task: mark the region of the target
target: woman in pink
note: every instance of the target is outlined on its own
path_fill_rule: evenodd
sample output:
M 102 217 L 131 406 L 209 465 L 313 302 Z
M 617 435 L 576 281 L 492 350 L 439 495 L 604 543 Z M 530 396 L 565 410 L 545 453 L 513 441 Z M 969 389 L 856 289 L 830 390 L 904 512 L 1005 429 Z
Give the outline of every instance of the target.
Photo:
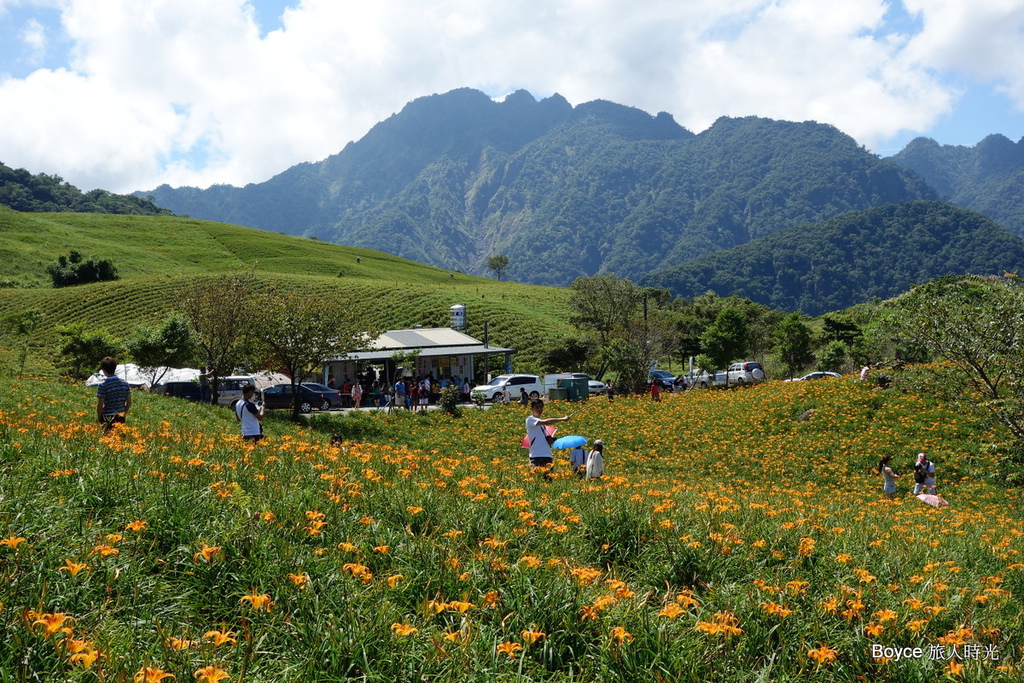
M 362 402 L 363 388 L 362 390 L 361 382 L 357 380 L 354 384 L 351 391 L 352 395 L 353 407 L 358 408 L 361 406 Z

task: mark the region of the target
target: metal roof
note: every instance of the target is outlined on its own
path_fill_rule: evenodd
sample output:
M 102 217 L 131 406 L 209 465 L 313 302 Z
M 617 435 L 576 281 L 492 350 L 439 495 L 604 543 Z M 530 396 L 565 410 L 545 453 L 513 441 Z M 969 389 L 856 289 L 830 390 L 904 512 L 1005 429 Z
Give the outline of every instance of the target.
M 463 333 L 450 328 L 419 328 L 415 329 L 390 330 L 381 335 L 369 345 L 367 350 L 381 350 L 385 349 L 396 350 L 437 346 L 464 346 L 481 344 L 481 342 Z
M 392 353 L 419 350 L 421 357 L 433 357 L 516 353 L 515 349 L 484 345 L 481 341 L 463 333 L 449 328 L 419 328 L 417 329 L 390 330 L 382 334 L 364 349 L 349 354 L 343 359 L 331 359 L 336 361 L 343 360 L 378 361 L 391 359 Z
M 481 344 L 450 347 L 429 347 L 421 349 L 420 357 L 434 357 L 515 353 L 515 349 L 492 346 L 485 346 Z M 334 359 L 341 360 L 376 361 L 389 360 L 396 349 L 378 351 L 359 351 L 348 354 L 344 359 Z

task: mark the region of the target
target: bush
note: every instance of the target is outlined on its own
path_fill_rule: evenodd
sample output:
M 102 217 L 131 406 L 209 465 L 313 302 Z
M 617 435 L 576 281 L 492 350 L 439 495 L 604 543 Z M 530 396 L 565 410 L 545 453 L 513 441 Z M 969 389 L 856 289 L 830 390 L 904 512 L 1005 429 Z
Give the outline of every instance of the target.
M 443 388 L 440 393 L 437 403 L 438 408 L 456 417 L 460 416 L 460 410 L 458 406 L 459 398 L 459 390 L 454 386 L 450 385 Z

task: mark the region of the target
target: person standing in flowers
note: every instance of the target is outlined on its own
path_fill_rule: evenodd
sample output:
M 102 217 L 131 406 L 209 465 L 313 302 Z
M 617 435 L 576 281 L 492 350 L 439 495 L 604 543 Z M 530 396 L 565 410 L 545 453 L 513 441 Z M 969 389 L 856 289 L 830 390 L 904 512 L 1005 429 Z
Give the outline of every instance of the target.
M 250 384 L 243 387 L 242 392 L 242 398 L 236 402 L 235 407 L 236 416 L 241 424 L 241 437 L 246 441 L 259 442 L 263 437 L 262 424 L 265 408 L 261 401 L 258 405 L 252 401 L 255 393 L 255 387 Z
M 894 473 L 890 466 L 891 459 L 891 455 L 886 455 L 879 461 L 878 468 L 878 472 L 883 478 L 883 490 L 887 498 L 891 500 L 895 498 L 896 490 L 896 480 L 899 476 Z
M 602 477 L 604 473 L 603 441 L 599 440 L 594 440 L 593 449 L 587 454 L 585 469 L 585 479 L 597 479 Z
M 570 451 L 569 460 L 571 469 L 576 476 L 582 479 L 585 475 L 587 455 L 582 446 L 578 446 Z
M 116 375 L 117 361 L 112 357 L 108 356 L 101 359 L 101 369 L 106 377 L 97 390 L 97 419 L 103 426 L 105 432 L 111 430 L 114 424 L 123 424 L 131 404 L 131 391 L 127 382 Z
M 935 467 L 934 463 L 928 460 L 923 452 L 918 454 L 914 469 L 915 486 L 912 494 L 917 495 L 923 492 L 925 493 L 936 494 L 935 473 Z
M 553 463 L 553 456 L 546 428 L 549 424 L 568 421 L 568 416 L 543 419 L 542 415 L 544 408 L 544 401 L 538 398 L 531 401 L 531 415 L 526 418 L 526 428 L 529 447 L 529 452 L 531 467 L 531 471 L 541 468 L 550 468 Z M 546 472 L 544 477 L 550 476 Z

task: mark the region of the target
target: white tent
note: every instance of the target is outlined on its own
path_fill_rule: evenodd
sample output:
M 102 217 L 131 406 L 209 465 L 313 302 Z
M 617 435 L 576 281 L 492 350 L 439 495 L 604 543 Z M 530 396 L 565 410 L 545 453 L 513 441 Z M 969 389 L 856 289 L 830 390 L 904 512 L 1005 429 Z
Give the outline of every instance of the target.
M 149 387 L 155 377 L 162 383 L 173 381 L 190 381 L 197 380 L 200 373 L 198 369 L 186 368 L 157 368 L 149 373 L 133 363 L 125 363 L 118 365 L 115 374 L 133 387 Z M 97 386 L 103 382 L 105 376 L 102 372 L 98 372 L 86 380 L 86 386 Z

